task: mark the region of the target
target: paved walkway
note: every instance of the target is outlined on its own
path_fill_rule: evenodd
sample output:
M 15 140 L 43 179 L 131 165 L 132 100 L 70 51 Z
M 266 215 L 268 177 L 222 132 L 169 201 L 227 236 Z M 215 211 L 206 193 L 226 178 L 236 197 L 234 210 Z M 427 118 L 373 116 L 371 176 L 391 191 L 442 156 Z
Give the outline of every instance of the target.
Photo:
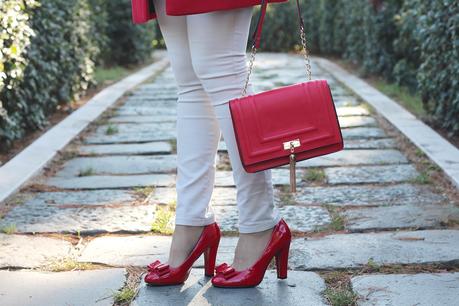
M 72 143 L 46 171 L 19 192 L 9 203 L 12 207 L 0 221 L 0 269 L 0 305 L 112 305 L 115 299 L 137 294 L 133 305 L 325 305 L 347 305 L 338 301 L 356 302 L 360 305 L 455 305 L 459 297 L 459 210 L 457 200 L 439 184 L 430 182 L 424 172 L 426 162 L 420 155 L 415 164 L 411 155 L 417 151 L 350 92 L 313 62 L 314 78 L 327 78 L 332 89 L 345 141 L 345 151 L 297 163 L 297 194 L 289 194 L 289 174 L 287 165 L 273 170 L 273 179 L 276 191 L 276 203 L 295 235 L 291 248 L 288 280 L 277 280 L 273 271 L 268 271 L 264 282 L 255 288 L 228 291 L 210 286 L 210 279 L 203 277 L 201 257 L 185 286 L 155 288 L 146 286 L 141 280 L 142 267 L 157 258 L 167 260 L 175 206 L 176 151 L 175 144 L 176 89 L 170 66 L 155 79 L 140 86 L 109 111 L 83 135 Z M 236 192 L 223 139 L 219 146 L 218 166 L 212 203 L 224 235 L 216 262 L 231 261 L 236 241 L 237 225 Z M 282 54 L 258 53 L 253 78 L 256 92 L 306 80 L 302 57 Z

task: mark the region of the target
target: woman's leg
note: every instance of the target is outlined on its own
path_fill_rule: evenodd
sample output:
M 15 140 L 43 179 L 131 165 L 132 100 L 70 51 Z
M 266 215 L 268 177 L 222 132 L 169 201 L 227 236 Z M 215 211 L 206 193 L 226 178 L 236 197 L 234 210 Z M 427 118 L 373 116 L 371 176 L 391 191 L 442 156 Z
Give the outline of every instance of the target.
M 157 15 L 157 19 L 167 48 L 167 52 L 178 87 L 177 116 L 177 178 L 176 182 L 177 198 L 176 214 L 175 221 L 176 225 L 171 246 L 168 263 L 173 267 L 181 264 L 194 246 L 205 225 L 215 222 L 214 214 L 210 205 L 211 196 L 213 189 L 215 174 L 215 160 L 218 144 L 221 134 L 209 97 L 203 88 L 192 67 L 187 30 L 187 21 L 185 16 L 169 16 L 165 14 L 165 0 L 155 0 L 154 4 Z
M 227 147 L 233 172 L 233 176 L 237 189 L 237 202 L 239 214 L 239 228 L 240 236 L 233 265 L 238 269 L 243 269 L 251 265 L 262 253 L 271 235 L 272 229 L 280 220 L 280 216 L 274 205 L 271 169 L 255 173 L 249 173 L 245 171 L 241 163 L 228 104 L 229 100 L 241 96 L 241 92 L 247 76 L 246 49 L 252 12 L 252 7 L 245 8 L 192 15 L 187 16 L 187 25 L 191 55 L 194 70 L 211 100 Z M 249 82 L 248 93 L 253 93 L 252 87 Z

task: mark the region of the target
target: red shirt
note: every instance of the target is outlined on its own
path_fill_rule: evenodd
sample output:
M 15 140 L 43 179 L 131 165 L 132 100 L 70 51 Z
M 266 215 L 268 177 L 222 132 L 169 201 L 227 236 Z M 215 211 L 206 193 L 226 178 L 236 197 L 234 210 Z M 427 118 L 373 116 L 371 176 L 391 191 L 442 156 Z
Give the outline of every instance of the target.
M 260 5 L 263 0 L 166 0 L 166 14 L 176 16 L 203 13 L 221 10 L 226 10 L 251 6 Z M 144 23 L 156 18 L 156 14 L 154 10 L 153 1 L 149 0 L 131 0 L 132 10 L 132 23 L 137 24 Z M 267 0 L 268 3 L 277 2 L 286 2 L 289 0 Z

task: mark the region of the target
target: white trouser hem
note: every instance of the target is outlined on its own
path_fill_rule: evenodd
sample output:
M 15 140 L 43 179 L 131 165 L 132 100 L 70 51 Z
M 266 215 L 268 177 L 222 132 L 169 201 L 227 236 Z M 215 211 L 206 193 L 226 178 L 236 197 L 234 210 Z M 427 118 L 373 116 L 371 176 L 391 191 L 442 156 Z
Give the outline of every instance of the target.
M 243 226 L 239 225 L 239 233 L 244 233 L 242 234 L 248 233 L 252 233 L 264 231 L 274 227 L 282 218 L 277 212 L 275 218 L 271 221 L 267 221 L 250 225 L 245 225 Z
M 214 215 L 213 217 L 205 218 L 204 219 L 200 218 L 196 218 L 192 219 L 188 218 L 176 218 L 175 220 L 175 224 L 178 225 L 198 226 L 203 226 L 211 224 L 215 222 L 216 222 Z

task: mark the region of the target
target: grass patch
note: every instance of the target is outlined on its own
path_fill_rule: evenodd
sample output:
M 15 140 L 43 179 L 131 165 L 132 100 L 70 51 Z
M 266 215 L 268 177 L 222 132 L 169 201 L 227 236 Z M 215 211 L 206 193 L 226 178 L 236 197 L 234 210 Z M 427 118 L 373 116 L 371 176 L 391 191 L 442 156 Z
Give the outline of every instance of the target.
M 118 133 L 119 131 L 117 126 L 112 124 L 109 124 L 106 129 L 105 134 L 108 135 L 113 135 Z
M 367 273 L 371 273 L 380 272 L 381 268 L 381 266 L 375 262 L 373 258 L 369 258 L 366 265 L 362 268 L 362 271 Z
M 358 298 L 357 294 L 355 294 L 352 290 L 346 289 L 327 288 L 324 293 L 325 297 L 332 306 L 347 306 L 356 305 L 356 302 Z
M 149 187 L 136 187 L 133 189 L 135 193 L 146 198 L 147 197 L 151 195 L 155 190 L 155 187 L 151 186 L 147 186 Z
M 129 304 L 135 297 L 137 293 L 136 290 L 133 289 L 128 287 L 125 287 L 120 290 L 115 292 L 114 291 L 113 298 L 114 302 L 118 304 Z
M 78 175 L 80 177 L 81 177 L 94 175 L 95 171 L 92 167 L 86 167 L 88 168 L 80 169 Z
M 314 230 L 315 232 L 332 231 L 341 231 L 345 229 L 345 224 L 346 222 L 343 216 L 339 214 L 339 209 L 333 206 L 329 205 L 324 205 L 325 208 L 329 211 L 331 219 L 331 222 L 327 225 L 323 227 L 321 226 L 317 228 Z
M 0 232 L 6 234 L 14 234 L 16 232 L 17 228 L 16 229 L 16 224 L 12 224 L 5 226 L 0 229 Z
M 169 141 L 171 145 L 172 154 L 176 154 L 177 152 L 177 140 L 175 139 L 170 139 Z
M 77 261 L 73 258 L 62 258 L 64 259 L 59 259 L 52 262 L 47 266 L 46 265 L 45 270 L 52 272 L 74 271 L 75 270 L 89 270 L 94 268 L 94 265 L 90 263 L 82 263 Z
M 121 66 L 115 66 L 113 67 L 97 67 L 95 68 L 94 77 L 97 84 L 100 85 L 112 83 L 121 79 L 128 75 L 131 71 Z
M 336 271 L 326 273 L 323 277 L 327 286 L 327 288 L 322 295 L 326 298 L 330 305 L 337 306 L 351 306 L 356 305 L 358 295 L 353 292 L 351 287 L 350 276 L 346 272 Z
M 420 95 L 415 95 L 409 92 L 409 90 L 405 87 L 379 79 L 372 82 L 375 87 L 382 92 L 387 95 L 394 99 L 411 112 L 419 118 L 425 117 L 426 113 L 423 107 L 422 101 Z
M 421 172 L 418 176 L 413 179 L 413 183 L 422 184 L 430 184 L 431 182 L 430 176 L 429 174 L 425 172 Z
M 151 228 L 151 232 L 169 235 L 173 234 L 174 228 L 173 224 L 175 213 L 176 205 L 175 201 L 168 205 L 162 206 L 158 206 L 158 207 L 155 213 L 155 218 Z
M 140 279 L 144 271 L 143 267 L 126 266 L 127 275 L 127 279 L 124 285 L 120 290 L 114 291 L 112 289 L 112 295 L 114 302 L 114 306 L 125 306 L 130 305 L 136 296 L 139 290 Z
M 326 176 L 324 170 L 321 168 L 311 168 L 306 170 L 303 176 L 303 180 L 308 181 L 306 182 L 325 183 L 326 179 Z

